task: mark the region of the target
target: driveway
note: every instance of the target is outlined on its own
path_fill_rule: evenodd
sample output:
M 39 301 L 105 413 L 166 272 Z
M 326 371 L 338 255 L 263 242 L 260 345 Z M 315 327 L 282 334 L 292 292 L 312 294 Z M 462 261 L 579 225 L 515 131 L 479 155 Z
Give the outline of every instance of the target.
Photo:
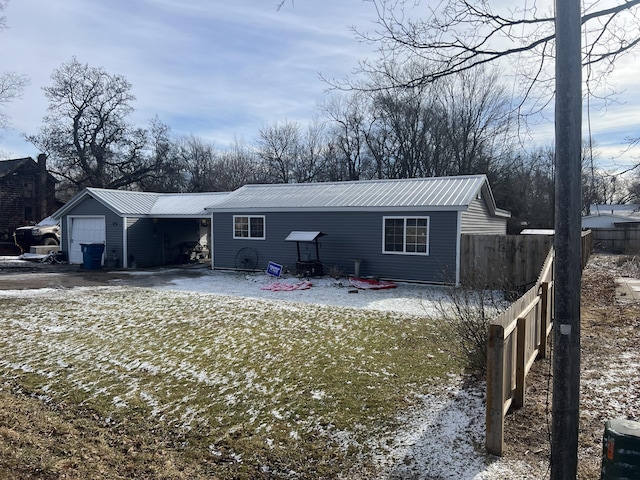
M 0 260 L 0 290 L 17 290 L 47 288 L 68 288 L 86 286 L 93 287 L 97 286 L 126 285 L 145 287 L 164 285 L 173 280 L 176 276 L 188 278 L 194 278 L 200 276 L 209 271 L 209 264 L 197 264 L 169 269 L 163 268 L 139 270 L 140 275 L 135 275 L 136 271 L 129 271 L 111 269 L 85 270 L 80 265 L 58 264 L 52 265 L 35 261 L 26 261 L 14 256 L 2 256 Z

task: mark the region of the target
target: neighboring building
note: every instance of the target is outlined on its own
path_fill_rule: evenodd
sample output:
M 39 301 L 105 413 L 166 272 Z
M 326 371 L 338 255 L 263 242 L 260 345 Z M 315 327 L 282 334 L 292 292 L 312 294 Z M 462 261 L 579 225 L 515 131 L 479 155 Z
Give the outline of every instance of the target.
M 640 222 L 640 206 L 636 204 L 625 204 L 621 205 L 591 205 L 590 210 L 591 214 L 582 217 L 582 229 L 609 229 L 616 228 L 616 224 L 635 223 Z
M 60 206 L 55 198 L 55 188 L 56 180 L 46 169 L 46 155 L 40 154 L 37 161 L 30 157 L 0 161 L 0 243 L 5 251 L 13 246 L 13 233 L 18 227 L 35 223 L 50 215 Z
M 556 234 L 555 233 L 554 229 L 542 229 L 526 228 L 528 229 L 523 229 L 520 233 L 520 235 L 536 235 L 549 236 L 553 236 Z
M 637 253 L 640 248 L 640 204 L 623 204 L 621 205 L 591 205 L 590 210 L 591 214 L 582 217 L 582 226 L 584 230 L 588 229 L 592 230 L 594 248 L 598 250 L 617 253 Z
M 317 240 L 318 260 L 332 269 L 351 274 L 358 270 L 360 275 L 389 279 L 441 283 L 458 283 L 460 274 L 460 239 L 462 234 L 505 234 L 509 212 L 497 208 L 486 175 L 325 183 L 248 185 L 240 188 L 209 209 L 213 219 L 213 268 L 241 268 L 246 258 L 260 270 L 266 269 L 270 261 L 280 264 L 293 273 L 305 267 L 305 261 L 315 261 Z M 293 231 L 324 234 L 307 243 L 286 241 Z
M 75 196 L 52 216 L 61 220 L 61 250 L 66 252 L 70 263 L 83 263 L 82 244 L 104 243 L 104 262 L 110 266 L 126 268 L 156 266 L 188 262 L 195 258 L 208 258 L 210 242 L 210 214 L 204 209 L 225 197 L 227 193 L 166 194 L 87 188 Z

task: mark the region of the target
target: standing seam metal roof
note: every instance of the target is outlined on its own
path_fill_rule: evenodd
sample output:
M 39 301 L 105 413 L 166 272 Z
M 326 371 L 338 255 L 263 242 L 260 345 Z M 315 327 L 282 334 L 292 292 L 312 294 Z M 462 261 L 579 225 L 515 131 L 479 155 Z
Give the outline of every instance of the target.
M 211 205 L 209 210 L 278 209 L 303 209 L 307 208 L 328 209 L 357 208 L 396 208 L 435 207 L 455 209 L 467 207 L 487 182 L 486 175 L 470 175 L 468 176 L 420 178 L 393 180 L 379 180 L 325 183 L 246 185 L 237 190 L 216 205 Z
M 211 212 L 205 211 L 206 207 L 213 205 L 222 200 L 230 193 L 226 192 L 200 193 L 157 193 L 116 190 L 93 188 L 88 188 L 77 195 L 54 215 L 57 219 L 82 199 L 87 196 L 94 198 L 103 205 L 122 216 L 152 216 L 156 217 L 167 216 L 209 216 Z

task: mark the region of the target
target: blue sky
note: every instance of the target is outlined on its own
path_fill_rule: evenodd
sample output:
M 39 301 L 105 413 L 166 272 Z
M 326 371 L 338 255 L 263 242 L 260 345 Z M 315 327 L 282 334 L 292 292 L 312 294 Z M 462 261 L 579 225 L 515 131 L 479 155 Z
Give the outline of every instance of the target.
M 11 0 L 4 12 L 9 28 L 0 34 L 0 71 L 13 71 L 29 75 L 31 82 L 22 99 L 16 100 L 5 110 L 12 122 L 13 130 L 0 132 L 0 152 L 9 157 L 36 156 L 38 150 L 20 139 L 20 133 L 36 133 L 48 106 L 41 87 L 49 85 L 52 71 L 74 56 L 82 62 L 125 77 L 132 85 L 136 99 L 132 121 L 144 127 L 155 114 L 178 135 L 194 134 L 224 149 L 238 139 L 253 143 L 261 126 L 283 120 L 307 123 L 319 112 L 318 106 L 326 97 L 326 86 L 317 75 L 341 78 L 349 75 L 363 58 L 376 58 L 375 47 L 358 42 L 351 31 L 351 25 L 367 31 L 374 28 L 375 12 L 373 3 L 363 0 L 288 0 L 279 11 L 278 0 L 112 0 L 105 2 L 91 0 Z M 639 134 L 636 105 L 640 87 L 636 85 L 638 71 L 630 57 L 616 69 L 615 86 L 625 93 L 603 113 L 595 105 L 592 111 L 592 129 L 603 161 L 619 156 L 627 136 Z M 552 143 L 553 124 L 539 126 L 533 134 L 535 142 Z M 630 161 L 627 155 L 618 162 Z

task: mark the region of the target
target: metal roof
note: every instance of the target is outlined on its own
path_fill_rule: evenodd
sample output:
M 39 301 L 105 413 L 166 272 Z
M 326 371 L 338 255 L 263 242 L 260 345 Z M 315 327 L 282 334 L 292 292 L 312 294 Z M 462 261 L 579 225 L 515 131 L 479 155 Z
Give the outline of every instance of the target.
M 320 210 L 363 209 L 409 209 L 429 207 L 435 209 L 459 210 L 467 207 L 484 187 L 489 194 L 489 203 L 494 201 L 485 175 L 470 175 L 468 176 L 417 178 L 410 179 L 291 184 L 246 185 L 233 192 L 216 205 L 212 205 L 210 209 L 215 211 L 224 210 L 258 210 L 262 211 L 312 209 Z
M 116 190 L 93 188 L 87 188 L 74 197 L 52 216 L 59 218 L 87 197 L 93 198 L 111 210 L 121 216 L 181 217 L 201 217 L 211 215 L 204 208 L 215 204 L 227 196 L 228 192 L 198 193 L 157 193 Z
M 292 231 L 285 239 L 285 241 L 308 242 L 313 242 L 319 237 L 326 235 L 319 231 Z
M 115 190 L 92 188 L 85 189 L 89 195 L 120 215 L 148 215 L 161 194 L 156 193 Z
M 213 193 L 173 194 L 163 194 L 158 197 L 151 210 L 150 216 L 181 216 L 186 215 L 209 216 L 210 212 L 206 211 L 206 208 L 225 199 L 230 194 L 227 192 L 215 192 Z

